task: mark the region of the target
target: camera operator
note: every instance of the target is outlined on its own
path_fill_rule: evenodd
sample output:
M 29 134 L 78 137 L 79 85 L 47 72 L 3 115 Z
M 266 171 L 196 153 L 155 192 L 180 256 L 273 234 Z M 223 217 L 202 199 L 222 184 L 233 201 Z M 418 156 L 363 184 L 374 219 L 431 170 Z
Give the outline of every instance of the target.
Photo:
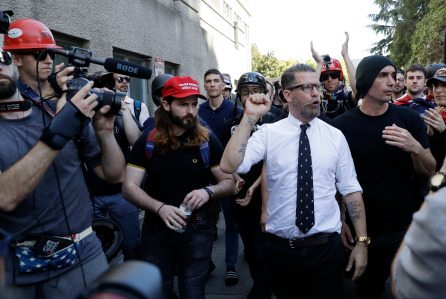
M 74 67 L 68 67 L 63 70 L 64 64 L 55 65 L 55 73 L 54 77 L 50 77 L 53 66 L 53 62 L 55 57 L 53 53 L 49 53 L 45 56 L 39 54 L 46 49 L 63 49 L 57 46 L 51 32 L 46 25 L 36 20 L 30 19 L 20 19 L 10 23 L 9 34 L 4 36 L 4 44 L 3 49 L 13 54 L 14 63 L 17 67 L 19 75 L 18 87 L 21 93 L 26 99 L 30 99 L 33 103 L 42 105 L 48 113 L 54 116 L 55 112 L 49 106 L 47 101 L 40 103 L 40 98 L 50 98 L 57 93 L 62 93 L 58 86 L 65 84 L 68 79 L 68 74 L 74 71 Z M 49 77 L 53 79 L 52 85 L 48 80 Z M 36 64 L 38 67 L 38 72 L 36 72 Z M 57 101 L 57 97 L 52 99 Z M 53 88 L 58 89 L 56 92 Z
M 0 49 L 0 121 L 0 138 L 2 142 L 0 146 L 0 226 L 12 237 L 5 260 L 6 272 L 6 289 L 11 292 L 11 298 L 75 298 L 84 287 L 107 269 L 108 265 L 100 242 L 92 231 L 89 196 L 82 171 L 82 163 L 86 163 L 101 178 L 111 183 L 123 182 L 125 164 L 123 155 L 113 135 L 114 115 L 106 114 L 110 108 L 107 104 L 95 113 L 97 95 L 88 93 L 94 83 L 89 82 L 67 102 L 64 95 L 59 101 L 61 109 L 54 118 L 22 96 L 17 87 L 18 81 L 12 66 L 12 58 L 9 52 Z M 79 130 L 81 137 L 75 142 L 73 138 Z M 55 109 L 55 102 L 48 102 L 49 108 Z M 88 124 L 92 118 L 92 126 Z

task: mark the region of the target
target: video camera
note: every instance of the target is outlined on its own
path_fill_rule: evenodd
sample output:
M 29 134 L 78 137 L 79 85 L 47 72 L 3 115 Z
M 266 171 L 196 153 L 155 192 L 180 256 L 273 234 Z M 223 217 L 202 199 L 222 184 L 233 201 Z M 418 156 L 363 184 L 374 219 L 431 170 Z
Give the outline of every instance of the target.
M 3 11 L 0 11 L 0 33 L 3 34 L 8 34 L 8 32 L 10 25 L 10 17 L 14 14 L 12 10 L 7 10 Z
M 117 59 L 111 58 L 104 60 L 93 57 L 91 51 L 89 50 L 76 47 L 72 47 L 70 51 L 55 49 L 50 48 L 42 52 L 39 57 L 45 57 L 48 52 L 62 55 L 68 57 L 70 65 L 74 66 L 73 79 L 68 80 L 67 85 L 67 100 L 69 100 L 84 86 L 90 81 L 94 82 L 93 87 L 113 89 L 115 84 L 113 74 L 115 72 L 131 76 L 146 79 L 150 79 L 152 71 L 148 68 L 140 65 Z M 125 93 L 109 90 L 91 90 L 88 95 L 92 93 L 98 96 L 97 100 L 98 105 L 95 109 L 96 111 L 106 105 L 110 105 L 111 109 L 108 113 L 113 114 L 119 114 L 121 107 L 121 98 L 127 94 Z M 91 63 L 103 65 L 108 72 L 104 72 L 88 73 L 88 67 Z

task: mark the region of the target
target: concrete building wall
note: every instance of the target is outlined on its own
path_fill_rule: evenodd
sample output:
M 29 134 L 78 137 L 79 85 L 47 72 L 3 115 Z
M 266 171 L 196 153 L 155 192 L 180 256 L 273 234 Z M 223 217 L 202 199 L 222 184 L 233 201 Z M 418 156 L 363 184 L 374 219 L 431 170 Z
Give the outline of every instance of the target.
M 31 18 L 41 21 L 52 30 L 57 40 L 73 41 L 92 51 L 93 56 L 104 59 L 118 53 L 136 57 L 143 60 L 154 71 L 154 57 L 162 58 L 166 63 L 177 67 L 176 75 L 184 75 L 191 76 L 199 82 L 203 94 L 203 73 L 210 68 L 217 68 L 232 75 L 235 80 L 243 73 L 251 69 L 251 60 L 249 34 L 250 15 L 247 6 L 247 0 L 124 0 L 93 1 L 81 0 L 75 1 L 57 0 L 2 0 L 1 9 L 11 9 L 15 12 L 12 19 Z M 150 84 L 154 76 L 150 79 L 143 95 L 130 94 L 133 97 L 142 99 L 151 106 L 150 95 Z M 89 71 L 103 70 L 100 66 L 91 65 Z M 231 10 L 223 9 L 231 6 Z M 149 107 L 152 112 L 154 107 Z

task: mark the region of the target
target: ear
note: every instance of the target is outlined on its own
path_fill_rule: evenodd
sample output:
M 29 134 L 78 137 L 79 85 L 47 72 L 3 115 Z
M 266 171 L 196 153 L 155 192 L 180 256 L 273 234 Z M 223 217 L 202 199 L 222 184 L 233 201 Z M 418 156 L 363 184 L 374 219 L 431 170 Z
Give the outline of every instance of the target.
M 13 56 L 13 60 L 14 64 L 18 67 L 21 67 L 23 64 L 23 55 L 19 55 L 15 54 Z
M 165 111 L 170 111 L 170 105 L 167 101 L 163 100 L 162 101 L 161 103 Z
M 284 96 L 287 101 L 287 102 L 291 101 L 291 91 L 287 90 L 282 90 L 282 92 Z

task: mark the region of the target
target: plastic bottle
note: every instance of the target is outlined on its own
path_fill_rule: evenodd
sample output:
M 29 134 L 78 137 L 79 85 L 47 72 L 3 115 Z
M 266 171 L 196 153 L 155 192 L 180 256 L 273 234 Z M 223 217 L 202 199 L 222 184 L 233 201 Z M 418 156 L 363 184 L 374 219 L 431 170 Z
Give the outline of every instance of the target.
M 189 209 L 190 210 L 186 211 L 186 206 L 184 205 L 180 205 L 179 209 L 186 215 L 186 221 L 185 219 L 186 224 L 181 228 L 177 228 L 175 229 L 177 233 L 182 233 L 186 230 L 188 221 L 189 221 L 190 217 L 192 213 L 193 212 Z

